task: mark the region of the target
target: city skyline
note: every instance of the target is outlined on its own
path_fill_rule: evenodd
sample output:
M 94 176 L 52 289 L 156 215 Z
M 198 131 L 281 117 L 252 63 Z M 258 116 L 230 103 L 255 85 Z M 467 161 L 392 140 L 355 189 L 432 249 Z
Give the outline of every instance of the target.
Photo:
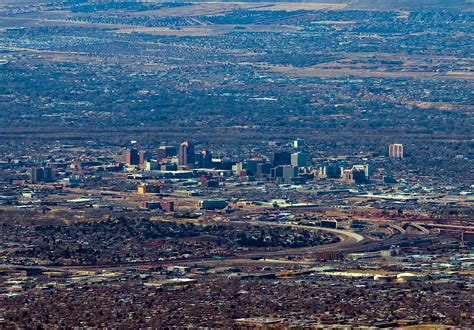
M 473 8 L 471 0 L 243 1 L 231 1 L 7 0 L 0 1 L 0 328 L 185 328 L 238 329 L 242 328 L 365 329 L 474 329 L 472 290 L 474 286 L 474 103 Z

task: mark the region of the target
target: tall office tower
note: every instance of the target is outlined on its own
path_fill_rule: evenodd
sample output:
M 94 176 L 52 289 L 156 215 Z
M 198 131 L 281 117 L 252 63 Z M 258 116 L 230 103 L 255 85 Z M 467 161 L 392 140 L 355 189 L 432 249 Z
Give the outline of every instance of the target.
M 157 158 L 159 159 L 163 159 L 168 157 L 175 156 L 177 153 L 176 147 L 174 146 L 160 146 L 157 151 Z
M 291 165 L 294 166 L 299 167 L 303 167 L 307 165 L 307 154 L 302 152 L 297 152 L 292 154 L 291 155 Z
M 250 171 L 255 174 L 257 172 L 257 168 L 258 164 L 263 163 L 264 163 L 264 160 L 259 158 L 252 158 L 254 159 L 249 159 L 245 161 L 244 160 L 243 169 Z
M 258 165 L 257 163 L 257 168 L 256 172 L 258 176 L 261 176 L 270 174 L 271 168 L 271 164 L 269 163 L 259 163 Z
M 53 179 L 53 169 L 50 167 L 44 167 L 43 170 L 43 180 L 46 182 L 52 181 Z
M 187 141 L 185 141 L 180 144 L 179 149 L 178 165 L 185 165 L 194 164 L 195 160 L 195 157 L 194 146 L 191 142 Z
M 293 147 L 296 148 L 301 148 L 305 145 L 305 141 L 302 139 L 297 139 L 293 141 Z
M 340 178 L 342 173 L 343 169 L 339 164 L 337 164 L 331 163 L 333 164 L 328 164 L 324 166 L 321 168 L 321 172 L 323 177 L 332 178 Z
M 389 157 L 392 158 L 403 158 L 404 156 L 404 149 L 402 144 L 390 144 L 389 147 Z
M 298 176 L 298 168 L 295 166 L 284 166 L 283 169 L 283 176 L 284 182 L 291 182 L 292 179 Z
M 298 168 L 294 166 L 288 165 L 281 165 L 271 169 L 270 176 L 278 181 L 283 182 L 290 183 L 298 177 Z
M 199 160 L 199 166 L 202 168 L 212 168 L 212 153 L 206 149 L 203 149 L 199 155 L 198 154 Z
M 125 159 L 125 163 L 129 165 L 139 165 L 140 159 L 139 152 L 138 150 L 134 148 L 129 148 L 131 149 L 126 149 L 124 153 Z
M 39 167 L 35 167 L 30 169 L 30 178 L 32 183 L 39 182 L 37 181 L 42 181 L 43 177 L 43 168 Z
M 144 166 L 146 162 L 152 159 L 152 153 L 148 151 L 144 151 L 140 150 L 139 153 L 139 165 Z
M 274 167 L 281 165 L 290 165 L 291 163 L 291 154 L 290 152 L 282 151 L 280 152 L 276 152 L 274 153 L 273 164 Z
M 53 171 L 51 167 L 35 167 L 30 169 L 30 178 L 32 183 L 39 182 L 49 182 L 53 180 Z

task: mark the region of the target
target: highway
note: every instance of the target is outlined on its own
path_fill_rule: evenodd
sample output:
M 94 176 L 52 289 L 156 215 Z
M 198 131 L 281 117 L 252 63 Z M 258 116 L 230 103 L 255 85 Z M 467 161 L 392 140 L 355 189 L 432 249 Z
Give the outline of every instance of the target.
M 180 222 L 189 222 L 198 225 L 214 225 L 218 224 L 229 225 L 248 225 L 274 227 L 290 227 L 296 229 L 301 229 L 313 231 L 323 231 L 332 233 L 336 235 L 340 238 L 340 242 L 329 244 L 300 248 L 284 249 L 277 251 L 258 251 L 244 252 L 239 255 L 249 257 L 270 255 L 273 256 L 281 256 L 303 254 L 332 251 L 345 250 L 359 246 L 365 242 L 370 241 L 368 238 L 362 235 L 348 230 L 328 228 L 313 226 L 303 225 L 285 222 L 265 221 L 261 221 L 253 220 L 249 221 L 235 220 L 218 220 L 214 219 L 210 221 L 205 221 L 198 219 L 179 219 Z M 160 217 L 152 220 L 161 221 Z M 162 221 L 174 221 L 169 219 L 164 219 Z
M 232 224 L 251 225 L 256 225 L 272 227 L 291 227 L 295 229 L 302 229 L 314 231 L 323 231 L 335 234 L 339 237 L 341 241 L 336 243 L 301 248 L 285 249 L 277 251 L 266 251 L 260 252 L 254 251 L 241 254 L 241 256 L 251 257 L 260 256 L 283 256 L 303 254 L 332 251 L 345 250 L 358 246 L 366 241 L 366 237 L 354 232 L 346 230 L 320 227 L 286 223 L 263 221 L 231 221 Z
M 289 227 L 314 231 L 323 231 L 332 233 L 338 236 L 342 240 L 337 243 L 313 246 L 301 248 L 288 248 L 277 250 L 242 251 L 231 256 L 223 256 L 217 259 L 213 257 L 199 258 L 186 258 L 169 260 L 153 261 L 121 262 L 123 263 L 86 265 L 80 266 L 58 266 L 44 267 L 50 270 L 66 271 L 69 270 L 114 270 L 132 267 L 149 266 L 195 265 L 193 264 L 219 266 L 238 264 L 244 264 L 256 266 L 263 266 L 269 263 L 296 264 L 305 264 L 312 263 L 308 260 L 279 260 L 274 258 L 300 255 L 306 257 L 312 253 L 347 250 L 354 248 L 362 244 L 369 239 L 357 233 L 341 229 L 335 229 L 295 224 L 261 221 L 213 221 L 200 224 L 209 225 L 219 223 L 230 225 L 255 225 L 273 227 Z M 11 267 L 17 267 L 17 265 L 8 265 Z M 191 222 L 197 221 L 192 218 Z

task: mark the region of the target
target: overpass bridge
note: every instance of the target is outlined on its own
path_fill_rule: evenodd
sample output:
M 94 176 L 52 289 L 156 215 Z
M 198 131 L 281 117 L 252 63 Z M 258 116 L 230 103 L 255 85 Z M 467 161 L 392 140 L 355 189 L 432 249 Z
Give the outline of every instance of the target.
M 409 226 L 410 228 L 410 226 L 420 231 L 424 234 L 429 234 L 430 232 L 429 230 L 419 224 L 411 222 L 403 224 L 402 228 L 406 231 Z

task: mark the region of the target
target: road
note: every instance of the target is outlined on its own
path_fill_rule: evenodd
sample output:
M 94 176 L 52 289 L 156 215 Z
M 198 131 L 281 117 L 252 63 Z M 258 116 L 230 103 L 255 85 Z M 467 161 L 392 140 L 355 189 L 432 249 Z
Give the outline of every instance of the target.
M 336 243 L 330 244 L 320 245 L 302 248 L 284 249 L 277 251 L 265 252 L 255 252 L 255 251 L 243 254 L 241 256 L 251 257 L 260 256 L 283 256 L 303 254 L 342 250 L 346 250 L 359 245 L 363 243 L 366 239 L 365 237 L 357 233 L 345 230 L 319 227 L 295 224 L 284 223 L 263 221 L 232 221 L 229 223 L 245 225 L 256 225 L 272 227 L 291 227 L 295 229 L 301 229 L 313 231 L 323 231 L 335 234 L 339 237 L 341 241 Z
M 147 261 L 127 262 L 108 264 L 102 264 L 78 266 L 51 266 L 43 267 L 52 271 L 83 270 L 87 269 L 92 270 L 116 270 L 130 267 L 149 266 L 193 265 L 193 264 L 219 266 L 238 264 L 244 264 L 256 266 L 263 266 L 269 263 L 294 264 L 308 264 L 309 260 L 300 260 L 274 259 L 290 256 L 302 256 L 306 257 L 311 254 L 321 252 L 350 250 L 358 247 L 369 240 L 365 237 L 357 233 L 351 231 L 340 229 L 327 228 L 297 224 L 265 221 L 240 221 L 236 220 L 230 221 L 205 221 L 194 219 L 179 219 L 203 225 L 214 225 L 219 223 L 227 225 L 248 225 L 274 227 L 288 227 L 313 231 L 323 231 L 335 234 L 341 239 L 336 243 L 299 248 L 288 248 L 277 250 L 261 251 L 241 251 L 231 256 L 223 256 L 218 259 L 212 257 L 200 258 L 188 258 L 157 261 Z M 3 265 L 3 267 L 10 268 L 38 268 L 36 267 L 22 267 L 19 265 Z M 168 219 L 163 219 L 163 221 L 171 221 Z M 159 221 L 162 219 L 154 219 Z
M 300 248 L 291 248 L 278 250 L 262 251 L 244 251 L 232 256 L 223 256 L 218 259 L 212 257 L 200 258 L 192 258 L 156 261 L 143 261 L 118 263 L 77 266 L 59 266 L 45 267 L 51 270 L 57 270 L 61 271 L 74 270 L 116 270 L 130 267 L 149 266 L 193 265 L 196 264 L 202 265 L 223 266 L 239 264 L 244 264 L 256 266 L 264 266 L 270 263 L 293 264 L 305 264 L 312 263 L 308 260 L 288 260 L 284 259 L 280 260 L 275 258 L 300 255 L 301 256 L 307 256 L 313 253 L 332 251 L 348 250 L 359 246 L 367 240 L 367 238 L 357 233 L 345 230 L 294 224 L 260 221 L 212 221 L 204 224 L 210 224 L 222 223 L 228 225 L 255 225 L 273 227 L 291 227 L 295 229 L 302 229 L 314 231 L 323 231 L 332 233 L 337 235 L 342 240 L 336 243 Z M 10 267 L 19 267 L 16 265 L 10 265 Z M 192 218 L 191 222 L 197 221 Z

